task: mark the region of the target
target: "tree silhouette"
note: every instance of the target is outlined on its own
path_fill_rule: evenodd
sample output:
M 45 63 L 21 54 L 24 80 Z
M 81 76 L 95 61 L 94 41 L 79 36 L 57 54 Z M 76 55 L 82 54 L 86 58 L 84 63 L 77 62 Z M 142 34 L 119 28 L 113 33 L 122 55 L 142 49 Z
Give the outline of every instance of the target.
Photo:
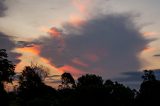
M 156 80 L 156 78 L 153 71 L 151 70 L 146 70 L 145 69 L 144 74 L 142 77 L 144 80 L 140 87 L 139 93 L 136 99 L 137 105 L 140 106 L 145 106 L 143 105 L 148 106 L 154 106 L 158 104 L 159 104 L 160 90 L 160 81 Z
M 151 70 L 144 70 L 144 75 L 142 77 L 144 81 L 155 81 L 156 79 L 156 78 L 153 71 Z
M 20 86 L 20 88 L 25 88 L 25 89 L 29 88 L 36 87 L 40 86 L 43 82 L 43 81 L 47 75 L 46 71 L 42 70 L 44 69 L 38 66 L 26 66 L 22 73 L 22 75 L 20 77 L 20 82 L 19 80 Z
M 61 76 L 61 82 L 60 89 L 56 90 L 49 86 L 45 85 L 45 79 L 48 75 L 47 68 L 40 66 L 36 65 L 26 66 L 20 75 L 16 74 L 20 77 L 18 78 L 19 84 L 18 89 L 12 92 L 7 93 L 4 88 L 4 83 L 12 82 L 14 74 L 15 66 L 12 62 L 7 59 L 8 57 L 6 50 L 0 48 L 0 106 L 45 106 L 43 105 L 50 106 L 62 106 L 67 105 L 71 106 L 80 105 L 86 105 L 93 106 L 91 105 L 122 106 L 152 106 L 159 105 L 160 89 L 160 81 L 156 79 L 156 76 L 154 75 L 154 71 L 150 70 L 144 70 L 143 81 L 140 87 L 139 91 L 133 90 L 117 82 L 114 82 L 110 80 L 106 80 L 103 84 L 103 77 L 92 74 L 87 74 L 82 76 L 77 79 L 77 84 L 76 82 L 70 73 L 63 73 Z
M 0 102 L 1 100 L 0 105 L 5 106 L 7 106 L 8 105 L 7 100 L 8 102 L 7 97 L 7 93 L 4 89 L 4 82 L 12 82 L 13 79 L 12 78 L 15 73 L 14 74 L 15 66 L 16 65 L 11 64 L 13 63 L 6 58 L 8 58 L 8 54 L 7 54 L 5 49 L 0 49 Z
M 87 74 L 85 75 L 84 75 L 79 78 L 78 77 L 78 81 L 77 86 L 80 87 L 87 86 L 85 87 L 90 86 L 98 86 L 96 87 L 101 86 L 103 85 L 103 81 L 102 77 L 94 75 L 95 74 Z
M 30 65 L 32 66 L 26 66 L 23 71 L 19 79 L 19 86 L 18 91 L 20 95 L 27 98 L 31 98 L 39 94 L 41 90 L 41 93 L 43 92 L 42 89 L 43 85 L 44 87 L 44 82 L 43 82 L 46 77 L 47 77 L 47 73 L 44 67 L 35 65 Z
M 16 73 L 14 72 L 15 68 L 15 64 L 14 66 L 13 63 L 7 59 L 8 57 L 8 56 L 5 49 L 0 49 L 0 83 L 2 84 L 4 82 L 12 82 L 13 78 L 12 80 L 12 76 Z
M 61 77 L 61 86 L 60 84 L 59 89 L 64 89 L 71 88 L 75 88 L 76 86 L 75 81 L 71 74 L 70 73 L 66 73 L 66 72 L 62 74 Z
M 104 84 L 105 87 L 110 87 L 114 86 L 114 82 L 110 80 L 106 80 Z
M 115 101 L 118 101 L 116 102 L 118 106 L 119 103 L 121 106 L 131 106 L 133 104 L 134 98 L 135 93 L 133 89 L 132 91 L 129 87 L 125 87 L 124 85 L 117 82 L 116 83 L 115 81 L 114 86 L 112 90 L 111 95 L 114 97 Z

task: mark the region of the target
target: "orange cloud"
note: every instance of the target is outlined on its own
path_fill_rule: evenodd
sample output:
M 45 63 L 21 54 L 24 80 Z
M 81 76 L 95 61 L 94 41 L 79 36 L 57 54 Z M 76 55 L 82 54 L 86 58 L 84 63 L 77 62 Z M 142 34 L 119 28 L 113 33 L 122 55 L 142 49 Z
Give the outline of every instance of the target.
M 51 36 L 55 37 L 59 37 L 61 33 L 59 33 L 61 32 L 57 30 L 59 29 L 53 27 L 52 28 L 48 30 L 48 32 Z
M 52 64 L 50 60 L 46 58 L 42 57 L 40 57 L 40 60 L 41 62 L 49 65 L 49 67 L 55 70 L 57 70 L 57 69 L 54 64 Z
M 85 14 L 86 16 L 88 9 L 88 7 L 91 2 L 91 0 L 72 0 L 72 3 L 75 8 L 81 13 L 84 15 Z
M 61 73 L 63 72 L 59 72 L 61 71 L 57 68 L 56 67 L 54 64 L 52 64 L 50 60 L 46 58 L 40 56 L 40 51 L 41 53 L 40 48 L 40 46 L 38 45 L 34 45 L 33 47 L 29 47 L 17 48 L 16 49 L 17 52 L 22 53 L 22 56 L 21 56 L 17 58 L 21 60 L 21 62 L 16 65 L 16 71 L 20 72 L 26 65 L 30 65 L 32 61 L 33 62 L 34 62 L 36 58 L 36 64 L 38 64 L 46 66 L 50 69 L 56 71 L 57 73 Z
M 83 71 L 70 65 L 65 65 L 57 69 L 62 72 L 69 72 L 74 75 L 77 75 L 84 74 L 84 72 L 81 72 Z
M 58 29 L 53 27 L 51 28 L 45 27 L 43 26 L 38 29 L 41 31 L 47 33 L 53 37 L 58 37 L 62 34 L 61 33 Z
M 79 26 L 84 24 L 85 22 L 85 17 L 88 16 L 88 9 L 89 5 L 91 2 L 91 0 L 71 0 L 72 4 L 78 11 L 79 12 L 70 15 L 69 20 L 70 23 L 75 26 Z
M 52 64 L 50 60 L 46 58 L 38 56 L 38 57 L 35 64 L 44 65 L 42 66 L 48 67 L 51 71 L 52 74 L 55 73 L 53 74 L 58 73 L 56 74 L 61 73 L 62 73 L 61 70 L 60 70 L 57 68 L 56 67 L 54 64 Z M 27 56 L 22 56 L 18 58 L 22 61 L 16 65 L 16 71 L 20 72 L 24 67 L 31 64 L 31 62 L 35 63 L 34 62 L 34 58 L 33 61 L 31 61 L 29 62 L 26 60 L 27 58 Z M 31 56 L 28 57 L 30 59 Z M 33 58 L 36 56 L 32 56 Z
M 16 48 L 16 52 L 23 54 L 19 57 L 17 58 L 22 61 L 16 65 L 16 71 L 18 71 L 18 72 L 22 70 L 25 66 L 30 64 L 29 62 L 28 64 L 28 59 L 32 59 L 29 57 L 39 56 L 40 52 L 40 46 L 36 45 L 31 46 L 33 47 L 26 47 Z M 30 54 L 29 55 L 29 56 L 26 55 Z
M 146 36 L 154 36 L 158 34 L 157 32 L 143 32 L 143 35 Z
M 76 14 L 72 15 L 74 14 L 70 15 L 69 21 L 72 25 L 77 26 L 79 26 L 85 23 L 85 20 L 81 17 L 83 16 L 75 15 Z
M 31 47 L 24 47 L 15 49 L 19 52 L 24 53 L 25 52 L 26 53 L 30 53 L 35 55 L 39 55 L 40 53 L 40 46 L 39 45 L 35 45 Z
M 151 52 L 155 51 L 155 48 L 151 47 L 147 47 L 145 48 L 144 48 L 142 52 Z

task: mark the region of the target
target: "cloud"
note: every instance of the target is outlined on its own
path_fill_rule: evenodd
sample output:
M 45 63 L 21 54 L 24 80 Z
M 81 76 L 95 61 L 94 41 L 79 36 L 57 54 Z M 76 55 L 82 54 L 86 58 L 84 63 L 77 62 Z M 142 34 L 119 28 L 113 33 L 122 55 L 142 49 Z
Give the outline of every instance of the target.
M 160 57 L 160 54 L 154 54 L 156 55 L 152 55 L 155 57 Z
M 122 76 L 118 78 L 115 78 L 114 80 L 124 84 L 130 87 L 135 89 L 139 89 L 140 85 L 143 81 L 142 77 L 144 73 L 142 72 L 144 71 L 138 71 L 140 72 L 136 71 L 132 71 L 134 72 L 125 72 L 121 74 Z M 160 69 L 157 69 L 153 70 L 156 77 L 156 79 L 158 79 L 159 81 L 160 77 Z
M 0 0 L 0 17 L 3 17 L 5 15 L 4 12 L 7 8 L 8 7 L 4 4 L 5 0 Z
M 41 49 L 40 55 L 48 59 L 60 69 L 73 73 L 77 74 L 77 72 L 80 74 L 89 73 L 93 73 L 101 75 L 106 78 L 115 77 L 119 75 L 124 72 L 130 71 L 137 70 L 141 68 L 141 64 L 139 60 L 138 55 L 146 48 L 149 41 L 143 38 L 143 34 L 140 32 L 141 28 L 137 26 L 134 22 L 134 18 L 132 14 L 115 14 L 99 15 L 91 18 L 87 20 L 82 24 L 77 26 L 71 23 L 64 23 L 58 37 L 53 36 L 40 38 L 32 42 L 41 45 L 40 51 Z
M 14 38 L 12 37 L 7 35 L 1 31 L 0 32 L 0 49 L 6 49 L 9 57 L 9 61 L 10 60 L 15 64 L 19 62 L 20 60 L 17 58 L 21 55 L 20 54 L 13 52 L 13 51 L 17 45 L 16 44 L 13 40 L 10 40 Z M 4 17 L 5 15 L 5 11 L 7 10 L 7 6 L 5 4 L 5 0 L 0 0 L 0 17 Z
M 127 86 L 131 87 L 133 89 L 137 89 L 138 90 L 140 86 L 141 82 L 142 84 L 143 79 L 142 78 L 143 72 L 134 71 L 132 72 L 125 72 L 121 74 L 123 76 L 114 79 L 114 80 L 124 84 Z
M 13 38 L 9 36 L 8 36 L 5 34 L 1 32 L 0 33 L 0 49 L 6 49 L 9 57 L 9 60 L 13 61 L 14 65 L 15 64 L 19 62 L 18 56 L 19 58 L 20 54 L 13 52 L 12 49 L 13 51 L 16 46 L 15 42 L 11 40 Z
M 127 82 L 125 81 L 129 82 L 133 82 L 142 81 L 142 78 L 143 72 L 139 71 L 134 71 L 132 72 L 125 72 L 120 75 L 124 76 L 122 78 L 120 77 L 121 78 L 116 78 L 116 80 L 120 81 L 124 81 Z

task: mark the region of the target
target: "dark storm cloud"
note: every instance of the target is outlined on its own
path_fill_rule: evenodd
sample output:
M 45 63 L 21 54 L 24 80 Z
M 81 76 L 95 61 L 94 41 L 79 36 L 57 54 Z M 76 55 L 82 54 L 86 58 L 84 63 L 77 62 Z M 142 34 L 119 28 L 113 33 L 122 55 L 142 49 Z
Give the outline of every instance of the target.
M 13 52 L 11 51 L 16 47 L 15 43 L 10 39 L 13 37 L 8 36 L 5 34 L 1 32 L 0 33 L 0 49 L 6 49 L 9 57 L 9 60 L 13 61 L 14 63 L 15 64 L 19 62 L 19 59 L 16 58 L 19 56 L 21 55 Z
M 8 7 L 4 4 L 5 0 L 0 0 L 0 17 L 4 16 L 5 15 L 4 12 L 7 8 Z
M 111 14 L 109 15 L 101 15 L 88 20 L 79 26 L 75 26 L 69 23 L 65 23 L 63 27 L 64 32 L 62 32 L 61 37 L 57 38 L 53 37 L 47 38 L 41 38 L 36 42 L 43 41 L 41 45 L 42 46 L 41 51 L 41 55 L 51 60 L 55 65 L 59 66 L 68 65 L 73 66 L 87 73 L 95 73 L 103 76 L 104 77 L 114 77 L 118 75 L 123 72 L 130 70 L 138 70 L 141 66 L 140 62 L 138 58 L 139 53 L 145 48 L 149 41 L 143 38 L 140 32 L 140 28 L 135 25 L 133 15 L 125 14 Z

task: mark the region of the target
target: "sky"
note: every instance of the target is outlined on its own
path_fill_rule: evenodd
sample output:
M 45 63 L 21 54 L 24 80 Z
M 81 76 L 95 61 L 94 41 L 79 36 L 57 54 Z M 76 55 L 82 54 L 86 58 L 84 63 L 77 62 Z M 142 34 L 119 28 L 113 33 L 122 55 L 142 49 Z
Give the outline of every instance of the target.
M 105 79 L 116 79 L 121 81 L 120 79 L 129 80 L 124 78 L 127 76 L 133 80 L 138 77 L 134 74 L 146 69 L 152 69 L 156 70 L 160 68 L 159 64 L 160 58 L 160 20 L 159 22 L 160 14 L 157 13 L 160 9 L 159 5 L 160 1 L 158 0 L 86 0 L 0 0 L 0 48 L 6 49 L 9 55 L 9 57 L 16 65 L 16 71 L 21 72 L 24 66 L 33 63 L 43 65 L 49 68 L 51 75 L 59 75 L 65 72 L 69 72 L 75 76 L 75 78 L 81 75 L 89 73 L 100 75 Z

